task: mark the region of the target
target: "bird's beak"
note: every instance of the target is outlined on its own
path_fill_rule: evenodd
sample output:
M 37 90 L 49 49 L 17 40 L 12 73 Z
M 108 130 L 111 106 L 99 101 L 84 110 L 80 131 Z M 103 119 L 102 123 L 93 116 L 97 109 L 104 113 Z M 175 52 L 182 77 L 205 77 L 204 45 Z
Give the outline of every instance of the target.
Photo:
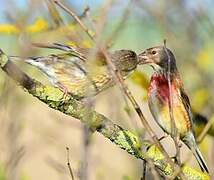
M 147 55 L 146 51 L 143 52 L 138 55 L 139 63 L 140 64 L 146 64 L 151 63 L 151 61 L 149 57 Z

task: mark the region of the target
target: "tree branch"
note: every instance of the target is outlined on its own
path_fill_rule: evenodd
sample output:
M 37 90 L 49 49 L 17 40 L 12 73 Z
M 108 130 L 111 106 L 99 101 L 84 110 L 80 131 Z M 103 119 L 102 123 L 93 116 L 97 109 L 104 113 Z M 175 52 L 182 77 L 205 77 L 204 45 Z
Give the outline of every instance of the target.
M 85 106 L 80 102 L 76 100 L 72 97 L 68 96 L 64 100 L 64 95 L 60 90 L 50 86 L 45 86 L 39 82 L 31 78 L 19 69 L 16 65 L 12 63 L 6 55 L 0 50 L 0 64 L 3 71 L 6 72 L 8 76 L 15 80 L 20 86 L 26 90 L 32 95 L 48 105 L 51 108 L 59 111 L 65 114 L 78 119 L 87 126 L 93 131 L 97 131 L 110 140 L 115 144 L 137 158 L 152 161 L 157 169 L 159 169 L 163 176 L 169 176 L 173 174 L 172 169 L 168 163 L 167 163 L 166 159 L 157 147 L 146 141 L 142 141 L 133 133 L 115 124 L 105 116 Z M 208 175 L 184 165 L 182 169 L 185 176 L 189 179 L 197 179 L 204 180 L 209 179 Z M 143 149 L 144 151 L 140 150 Z

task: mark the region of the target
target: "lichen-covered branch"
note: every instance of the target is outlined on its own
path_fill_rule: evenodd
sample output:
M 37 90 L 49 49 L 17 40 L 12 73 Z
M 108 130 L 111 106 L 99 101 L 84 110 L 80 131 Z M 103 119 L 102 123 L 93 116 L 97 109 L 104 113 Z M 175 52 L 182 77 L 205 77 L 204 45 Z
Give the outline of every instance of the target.
M 137 158 L 148 160 L 149 159 L 153 162 L 155 166 L 163 175 L 168 176 L 172 175 L 172 170 L 170 166 L 163 155 L 155 145 L 151 145 L 150 143 L 145 141 L 141 141 L 135 134 L 115 124 L 105 116 L 85 106 L 80 102 L 76 100 L 70 96 L 64 97 L 63 93 L 59 90 L 53 87 L 49 86 L 45 86 L 39 82 L 31 78 L 24 73 L 14 64 L 9 60 L 7 56 L 0 51 L 0 64 L 3 71 L 7 73 L 7 75 L 15 80 L 20 86 L 26 90 L 35 97 L 45 103 L 51 108 L 78 119 L 83 123 L 89 127 L 93 131 L 97 131 L 113 142 L 115 144 Z M 182 167 L 183 172 L 187 179 L 198 180 L 204 180 L 209 179 L 208 175 L 196 170 L 186 166 Z

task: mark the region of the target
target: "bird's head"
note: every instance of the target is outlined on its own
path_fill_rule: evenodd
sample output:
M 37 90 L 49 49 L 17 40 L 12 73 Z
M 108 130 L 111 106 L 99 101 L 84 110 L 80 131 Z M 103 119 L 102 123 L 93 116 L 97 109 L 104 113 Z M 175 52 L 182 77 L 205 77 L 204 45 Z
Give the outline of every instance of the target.
M 138 63 L 138 58 L 137 54 L 133 51 L 129 50 L 118 50 L 111 54 L 111 56 L 112 60 L 117 69 L 120 70 L 121 73 L 125 75 L 127 75 L 131 72 L 136 69 L 139 62 Z
M 175 58 L 173 54 L 170 49 L 166 48 L 163 46 L 158 46 L 154 47 L 147 49 L 138 55 L 139 60 L 139 64 L 145 64 L 156 65 L 160 68 L 167 71 L 169 62 L 170 62 L 170 68 L 171 70 L 176 69 L 176 63 Z

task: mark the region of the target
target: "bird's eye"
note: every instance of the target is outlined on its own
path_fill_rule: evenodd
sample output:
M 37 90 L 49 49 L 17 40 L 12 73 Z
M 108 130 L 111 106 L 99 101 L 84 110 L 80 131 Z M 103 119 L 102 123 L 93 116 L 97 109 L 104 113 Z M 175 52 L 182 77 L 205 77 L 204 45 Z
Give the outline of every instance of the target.
M 154 50 L 153 49 L 151 53 L 154 55 L 158 52 Z

